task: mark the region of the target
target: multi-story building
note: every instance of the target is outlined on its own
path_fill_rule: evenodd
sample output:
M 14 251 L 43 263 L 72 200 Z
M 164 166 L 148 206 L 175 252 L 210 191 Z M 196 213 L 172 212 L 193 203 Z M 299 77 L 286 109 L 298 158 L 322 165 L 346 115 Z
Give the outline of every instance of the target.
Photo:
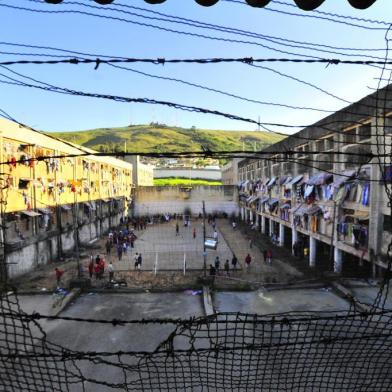
M 222 181 L 223 185 L 237 185 L 238 179 L 238 163 L 242 160 L 238 158 L 233 158 L 233 159 L 229 161 L 223 166 L 221 170 L 222 172 Z
M 131 201 L 132 177 L 132 164 L 111 157 L 79 156 L 93 151 L 32 130 L 6 120 L 0 119 L 0 127 L 1 195 L 1 214 L 2 224 L 0 230 L 5 258 L 2 264 L 8 267 L 1 271 L 11 277 L 27 272 L 38 266 L 61 258 L 74 247 L 76 237 L 79 243 L 85 243 L 94 240 L 111 227 L 118 224 L 121 217 L 127 213 L 128 206 Z
M 124 160 L 132 164 L 133 168 L 133 182 L 134 186 L 154 186 L 154 166 L 150 164 L 145 164 L 140 161 L 140 156 L 125 156 Z
M 238 165 L 238 176 L 240 195 L 239 203 L 242 219 L 250 223 L 262 233 L 270 236 L 282 246 L 286 246 L 298 255 L 307 255 L 310 265 L 321 270 L 357 276 L 376 275 L 379 268 L 386 268 L 388 259 L 388 247 L 392 239 L 391 214 L 391 201 L 387 198 L 386 188 L 391 192 L 392 90 L 385 88 L 349 106 L 263 150 L 262 154 L 241 160 Z

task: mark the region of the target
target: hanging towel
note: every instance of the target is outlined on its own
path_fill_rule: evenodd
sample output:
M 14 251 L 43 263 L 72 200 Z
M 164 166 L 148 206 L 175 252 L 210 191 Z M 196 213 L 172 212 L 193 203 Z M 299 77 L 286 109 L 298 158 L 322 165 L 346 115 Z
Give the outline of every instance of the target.
M 364 187 L 362 195 L 362 205 L 367 206 L 369 205 L 370 195 L 370 184 L 368 183 L 367 182 L 364 186 Z

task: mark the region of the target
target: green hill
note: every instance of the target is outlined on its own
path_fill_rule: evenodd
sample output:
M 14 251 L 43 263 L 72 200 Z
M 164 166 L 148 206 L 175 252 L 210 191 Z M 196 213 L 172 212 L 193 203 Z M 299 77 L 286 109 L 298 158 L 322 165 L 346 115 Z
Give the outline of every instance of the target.
M 281 136 L 262 131 L 238 131 L 206 130 L 193 128 L 187 129 L 167 126 L 159 124 L 140 125 L 118 128 L 106 128 L 73 132 L 61 132 L 51 133 L 56 137 L 100 151 L 108 152 L 115 151 L 123 151 L 126 143 L 127 152 L 172 152 L 201 151 L 203 147 L 214 151 L 221 150 L 240 150 L 244 148 L 247 150 L 260 149 L 267 145 L 272 144 L 282 139 Z

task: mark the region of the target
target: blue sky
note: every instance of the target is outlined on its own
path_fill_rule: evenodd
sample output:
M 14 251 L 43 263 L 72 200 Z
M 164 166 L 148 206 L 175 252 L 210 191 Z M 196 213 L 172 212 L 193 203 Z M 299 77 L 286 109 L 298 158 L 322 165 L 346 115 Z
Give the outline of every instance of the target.
M 302 56 L 308 56 L 349 59 L 351 57 L 294 48 L 267 42 L 259 37 L 249 37 L 149 19 L 122 13 L 88 0 L 74 2 L 66 0 L 60 5 L 51 5 L 35 0 L 0 0 L 0 52 L 25 52 L 23 56 L 0 54 L 0 61 L 34 58 L 27 53 L 43 53 L 60 54 L 60 52 L 11 46 L 3 43 L 11 43 L 44 46 L 104 55 L 147 58 L 272 57 L 295 57 L 267 49 L 260 45 L 267 45 Z M 0 107 L 19 121 L 45 131 L 66 131 L 147 123 L 156 121 L 176 126 L 220 129 L 256 130 L 254 125 L 213 116 L 186 112 L 155 105 L 120 103 L 96 99 L 61 95 L 24 87 L 1 84 Z M 67 88 L 89 92 L 171 101 L 231 113 L 261 121 L 309 125 L 327 114 L 314 111 L 289 109 L 247 102 L 182 84 L 152 78 L 104 65 L 95 70 L 93 65 L 12 65 L 10 69 L 41 81 Z M 313 18 L 281 14 L 277 12 L 249 7 L 242 1 L 237 2 L 221 0 L 217 5 L 207 8 L 199 6 L 192 0 L 167 0 L 164 4 L 152 6 L 141 0 L 115 0 L 110 7 L 151 17 L 150 10 L 170 15 L 281 38 L 347 48 L 357 48 L 355 60 L 370 55 L 384 57 L 385 51 L 371 52 L 362 49 L 385 49 L 385 30 L 370 30 Z M 347 104 L 312 88 L 276 74 L 272 71 L 241 64 L 190 65 L 178 64 L 155 65 L 138 63 L 124 66 L 146 73 L 183 80 L 251 99 L 326 110 L 337 110 Z M 348 101 L 352 102 L 372 92 L 377 85 L 380 69 L 366 66 L 309 64 L 283 64 L 274 63 L 262 65 L 316 85 Z M 379 0 L 367 10 L 361 11 L 353 9 L 346 0 L 328 0 L 317 10 L 362 18 L 388 21 L 392 8 L 391 0 Z M 128 18 L 131 23 L 72 13 L 47 14 L 8 8 L 3 5 L 23 7 L 35 10 L 64 11 L 82 11 L 118 18 Z M 258 44 L 236 43 L 178 34 L 134 23 L 152 24 L 161 27 L 226 39 L 252 41 Z M 293 0 L 270 2 L 270 9 L 307 15 L 323 15 L 304 12 L 292 6 Z M 388 25 L 354 22 L 363 25 L 386 29 Z M 0 74 L 16 77 L 3 68 Z M 139 7 L 144 10 L 126 8 L 121 5 Z M 337 50 L 347 54 L 355 51 Z M 93 10 L 84 5 L 98 6 Z

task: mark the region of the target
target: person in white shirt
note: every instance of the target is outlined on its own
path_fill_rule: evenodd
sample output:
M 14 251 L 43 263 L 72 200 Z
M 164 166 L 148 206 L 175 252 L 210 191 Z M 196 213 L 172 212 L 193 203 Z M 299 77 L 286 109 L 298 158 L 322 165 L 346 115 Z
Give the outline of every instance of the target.
M 111 261 L 110 262 L 108 266 L 109 277 L 109 281 L 112 282 L 114 277 L 114 267 Z

